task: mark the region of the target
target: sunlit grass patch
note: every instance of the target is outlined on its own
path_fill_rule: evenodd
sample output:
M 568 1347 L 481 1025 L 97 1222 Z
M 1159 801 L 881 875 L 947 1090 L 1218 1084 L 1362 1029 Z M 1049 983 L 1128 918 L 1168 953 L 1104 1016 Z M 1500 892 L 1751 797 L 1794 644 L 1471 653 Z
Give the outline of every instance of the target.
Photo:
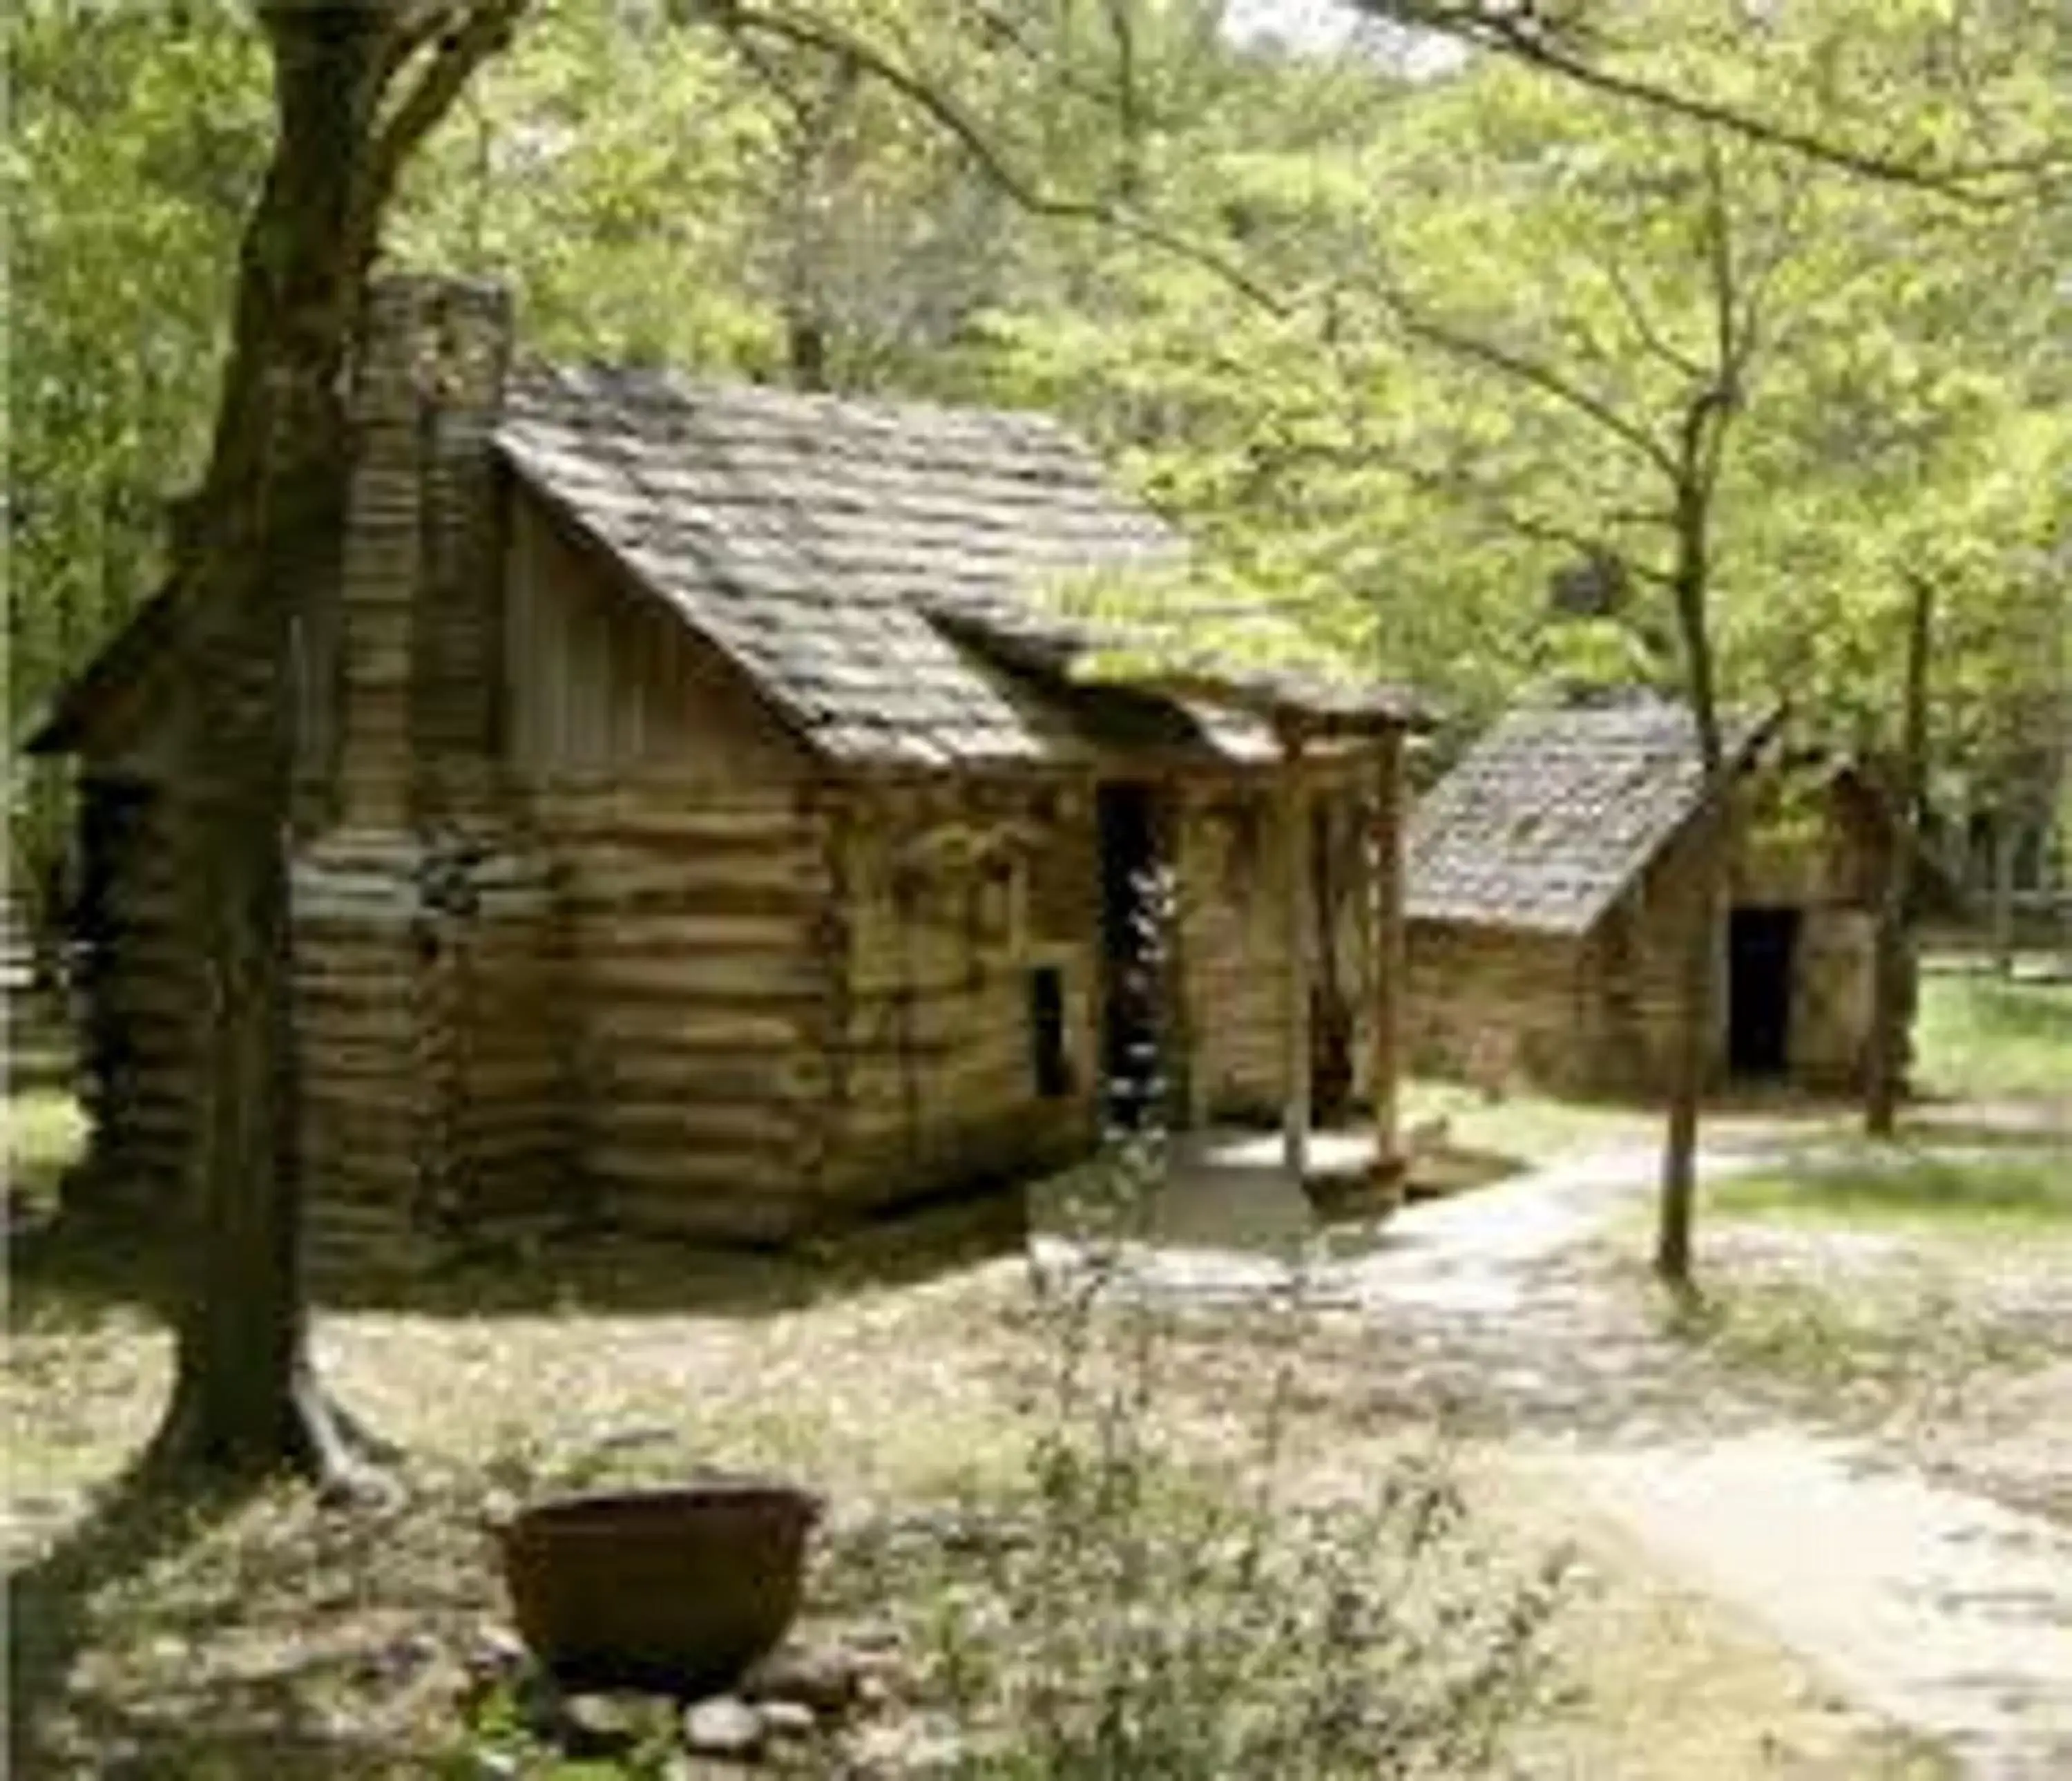
M 1730 1179 L 1712 1191 L 1713 1211 L 1725 1216 L 1849 1224 L 1910 1227 L 1956 1234 L 2005 1235 L 2030 1228 L 2072 1235 L 2072 1159 L 2050 1157 L 1963 1156 L 1867 1152 L 1840 1159 Z
M 2050 1500 L 2035 1483 L 2054 1466 L 2054 1439 L 2039 1429 L 2040 1445 L 2004 1426 L 1997 1407 L 2041 1392 L 2040 1403 L 2062 1401 L 2050 1375 L 2062 1367 L 2072 1269 L 2072 1187 L 2061 1160 L 2031 1153 L 1897 1154 L 1865 1145 L 1716 1185 L 1711 1195 L 1712 1251 L 1697 1298 L 1667 1313 L 1671 1328 L 1794 1414 L 1889 1434 L 1998 1488 L 2012 1479 L 2026 1503 Z
M 54 1197 L 62 1174 L 79 1158 L 86 1135 L 86 1121 L 76 1099 L 68 1092 L 51 1088 L 26 1088 L 12 1092 L 5 1101 L 6 1186 L 35 1203 L 46 1203 Z
M 1533 1164 L 1647 1133 L 1655 1121 L 1649 1110 L 1618 1104 L 1567 1101 L 1535 1094 L 1490 1096 L 1470 1085 L 1416 1078 L 1403 1085 L 1400 1117 L 1414 1141 L 1419 1127 L 1443 1123 L 1449 1148 L 1511 1158 L 1525 1164 Z
M 1914 1035 L 1916 1082 L 1922 1092 L 1972 1098 L 2045 1096 L 2072 1102 L 2072 983 L 2005 979 L 1979 971 L 1931 970 L 1923 973 Z

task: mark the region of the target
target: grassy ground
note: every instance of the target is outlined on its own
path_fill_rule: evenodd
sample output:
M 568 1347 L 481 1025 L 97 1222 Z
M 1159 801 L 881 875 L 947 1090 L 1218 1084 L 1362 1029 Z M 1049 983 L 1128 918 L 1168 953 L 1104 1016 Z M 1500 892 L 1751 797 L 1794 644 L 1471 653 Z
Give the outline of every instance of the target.
M 587 1481 L 674 1478 L 697 1466 L 787 1472 L 812 1482 L 834 1507 L 809 1590 L 809 1619 L 824 1632 L 926 1619 L 933 1582 L 856 1569 L 875 1529 L 930 1503 L 997 1500 L 1020 1481 L 1051 1346 L 1018 1263 L 954 1258 L 931 1277 L 890 1277 L 869 1257 L 844 1272 L 616 1248 L 557 1258 L 523 1281 L 487 1274 L 320 1318 L 319 1358 L 340 1396 L 409 1450 L 409 1503 L 384 1514 L 327 1514 L 294 1490 L 174 1512 L 115 1483 L 164 1398 L 170 1361 L 150 1268 L 113 1245 L 57 1240 L 18 1255 L 0 1397 L 10 1446 L 15 1772 L 285 1777 L 472 1774 L 470 1660 L 506 1615 L 484 1516 L 498 1502 Z M 1662 1578 L 1572 1503 L 1494 1450 L 1459 1455 L 1457 1470 L 1486 1539 L 1522 1565 L 1560 1540 L 1585 1556 L 1555 1632 L 1560 1688 L 1521 1744 L 1521 1773 L 1631 1781 L 1733 1781 L 1779 1775 L 1891 1781 L 1940 1773 L 1932 1759 L 1889 1742 L 1767 1646 Z M 1249 1440 L 1285 1335 L 1219 1318 L 1177 1350 L 1164 1399 L 1190 1451 L 1228 1455 Z M 1285 1451 L 1293 1489 L 1370 1482 L 1424 1433 L 1375 1418 L 1366 1374 L 1334 1349 L 1291 1400 Z M 899 1691 L 858 1729 L 860 1773 L 905 1773 L 913 1704 Z M 47 1162 L 62 1152 L 64 1122 L 39 1104 L 10 1140 Z
M 1723 1252 L 1703 1302 L 1675 1313 L 1688 1335 L 1709 1343 L 1725 1359 L 1806 1388 L 1807 1407 L 1828 1413 L 1866 1412 L 1876 1419 L 1933 1402 L 1940 1412 L 1961 1412 L 1964 1397 L 1976 1394 L 1988 1380 L 2043 1368 L 2058 1358 L 2058 1346 L 2044 1318 L 2015 1300 L 2004 1281 L 1994 1296 L 1968 1288 L 1966 1280 L 1907 1251 L 1838 1244 L 1762 1245 L 1738 1240 L 1730 1228 L 1716 1247 Z M 1844 1269 L 1848 1285 L 1835 1285 L 1836 1273 Z
M 2072 982 L 2004 980 L 1968 964 L 1931 959 L 1924 970 L 1914 1037 L 1917 1084 L 1926 1094 L 1972 1099 L 2037 1097 L 2072 1108 Z
M 1023 1477 L 1048 1343 L 1018 1265 L 944 1256 L 932 1272 L 879 1252 L 828 1268 L 606 1248 L 442 1282 L 319 1318 L 319 1361 L 341 1396 L 408 1449 L 409 1503 L 384 1514 L 328 1514 L 294 1490 L 175 1512 L 117 1483 L 165 1396 L 170 1359 L 149 1259 L 116 1243 L 58 1236 L 17 1253 L 0 1403 L 8 1444 L 15 1772 L 307 1777 L 471 1773 L 469 1660 L 506 1616 L 485 1513 L 515 1497 L 602 1479 L 672 1479 L 697 1466 L 795 1474 L 827 1493 L 834 1511 L 809 1589 L 809 1620 L 832 1629 L 927 1618 L 935 1581 L 856 1569 L 878 1528 L 927 1504 L 1001 1499 Z M 1778 1174 L 1730 1191 L 1715 1205 L 1714 1298 L 1699 1335 L 1733 1363 L 1804 1381 L 1811 1405 L 1860 1401 L 1872 1418 L 1930 1405 L 1976 1450 L 1981 1404 L 1992 1406 L 1983 1448 L 2062 1417 L 2041 1331 L 2072 1313 L 2028 1287 L 2066 1275 L 2054 1245 L 2068 1210 L 2053 1177 L 2013 1154 L 1963 1166 L 1918 1154 L 1897 1170 Z M 1561 1689 L 1522 1742 L 1519 1773 L 1617 1781 L 1901 1781 L 1945 1773 L 1935 1756 L 1893 1743 L 1760 1639 L 1663 1577 L 1548 1480 L 1494 1449 L 1457 1460 L 1477 1525 L 1522 1564 L 1557 1540 L 1576 1544 L 1585 1560 L 1555 1631 Z M 1932 1088 L 1995 1096 L 2063 1092 L 2072 1053 L 2059 993 L 1931 975 L 1923 993 L 1921 1071 Z M 1652 1116 L 1418 1084 L 1405 1097 L 1410 1124 L 1445 1119 L 1450 1145 L 1529 1161 L 1648 1133 Z M 1293 1483 L 1306 1489 L 1377 1477 L 1420 1432 L 1376 1419 L 1370 1376 L 1342 1356 L 1318 1365 L 1287 1413 Z M 1240 1446 L 1284 1347 L 1231 1320 L 1191 1334 L 1168 1394 L 1190 1452 Z M 62 1095 L 36 1093 L 8 1109 L 10 1176 L 34 1196 L 47 1191 L 78 1142 L 77 1116 Z M 849 1772 L 902 1774 L 912 1703 L 897 1693 L 863 1729 L 876 1753 Z M 1965 1260 L 1927 1285 L 1910 1261 L 1923 1242 Z M 2072 1476 L 2049 1452 L 2020 1479 Z
M 1718 1187 L 1709 1197 L 1712 1211 L 1723 1217 L 1911 1232 L 1932 1238 L 1974 1236 L 2002 1240 L 2025 1236 L 2072 1237 L 2072 1172 L 2065 1157 L 1940 1153 L 1913 1147 L 1894 1152 L 1864 1148 L 1820 1162 L 1733 1179 Z
M 1490 1096 L 1478 1089 L 1449 1082 L 1412 1079 L 1403 1085 L 1400 1117 L 1408 1132 L 1444 1125 L 1446 1145 L 1458 1150 L 1516 1159 L 1522 1166 L 1537 1163 L 1651 1132 L 1659 1121 L 1644 1109 L 1607 1104 L 1579 1104 L 1527 1093 Z
M 84 1137 L 84 1122 L 75 1097 L 60 1088 L 39 1088 L 17 1092 L 8 1102 L 5 1127 L 6 1186 L 30 1207 L 47 1207 L 54 1204 L 60 1177 L 77 1155 Z
M 1836 1133 L 1767 1170 L 1725 1183 L 1708 1194 L 1706 1302 L 1684 1327 L 1724 1361 L 1795 1397 L 1803 1412 L 1883 1433 L 1939 1471 L 2011 1501 L 2072 1521 L 2072 1366 L 2066 1361 L 2063 1331 L 2072 1326 L 2072 985 L 2028 977 L 2010 982 L 1972 967 L 1934 961 L 1925 975 L 1915 1037 L 1917 1083 L 1926 1100 L 1908 1113 L 1901 1141 L 1881 1146 Z M 1959 1096 L 1993 1114 L 1997 1124 L 1959 1107 L 1954 1126 L 1934 1101 Z
M 1768 1170 L 1731 1179 L 1708 1192 L 1706 1211 L 1725 1250 L 1710 1271 L 1711 1305 L 1694 1327 L 1729 1358 L 1830 1392 L 1860 1393 L 1895 1415 L 1921 1403 L 1986 1396 L 1988 1380 L 2040 1368 L 2054 1358 L 2036 1306 L 2053 1301 L 2049 1282 L 2072 1263 L 2072 1161 L 2066 1133 L 2072 1117 L 2072 985 L 2025 978 L 2004 981 L 1971 965 L 1932 960 L 1924 976 L 1915 1037 L 1916 1076 L 1926 1096 L 1959 1096 L 2024 1117 L 1996 1127 L 1942 1126 L 1931 1105 L 1914 1109 L 1898 1144 L 1873 1144 L 1837 1129 Z

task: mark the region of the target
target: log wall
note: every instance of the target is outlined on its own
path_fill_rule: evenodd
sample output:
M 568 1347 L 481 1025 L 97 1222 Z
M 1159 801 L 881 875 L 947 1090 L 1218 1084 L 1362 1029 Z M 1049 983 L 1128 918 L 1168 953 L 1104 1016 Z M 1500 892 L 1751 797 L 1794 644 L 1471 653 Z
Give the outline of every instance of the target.
M 1583 965 L 1592 999 L 1575 1037 L 1585 1059 L 1578 1072 L 1591 1092 L 1622 1096 L 1659 1094 L 1674 1080 L 1686 935 L 1700 914 L 1706 837 L 1696 828 L 1688 829 L 1667 847 L 1592 933 Z M 1708 1076 L 1716 1081 L 1725 1075 L 1727 1047 L 1728 986 L 1725 970 L 1723 907 L 1712 996 L 1715 1018 L 1708 1054 Z
M 296 976 L 307 1236 L 313 1271 L 321 1283 L 413 1268 L 453 1248 L 554 1230 L 584 1210 L 573 1197 L 557 914 L 550 885 L 536 856 L 466 834 L 339 829 L 302 853 L 294 865 Z
M 843 968 L 829 1014 L 832 1037 L 824 1192 L 830 1215 L 852 1215 L 876 1206 L 1027 1173 L 1082 1154 L 1092 1142 L 1098 1086 L 1098 882 L 1090 785 L 1003 780 L 929 787 L 857 788 L 830 819 L 830 915 L 840 931 Z M 1065 1080 L 1046 1085 L 1038 1077 L 1033 978 L 1039 969 L 1056 973 L 1062 997 Z
M 1408 934 L 1408 988 L 1404 1038 L 1407 1065 L 1412 1074 L 1462 1080 L 1495 1093 L 1527 1086 L 1570 1092 L 1583 1092 L 1588 1085 L 1587 1061 L 1577 1037 L 1587 1017 L 1588 967 L 1585 947 L 1565 936 L 1426 921 L 1411 923 Z
M 831 1090 L 830 1024 L 839 969 L 839 936 L 832 930 L 826 818 L 811 796 L 788 786 L 741 785 L 723 793 L 695 784 L 651 781 L 608 788 L 559 787 L 540 792 L 533 818 L 558 882 L 565 954 L 561 998 L 569 1019 L 567 1096 L 573 1112 L 575 1167 L 598 1215 L 627 1228 L 734 1240 L 778 1240 L 815 1223 L 829 1137 L 820 1111 Z
M 621 1227 L 712 1240 L 774 1242 L 816 1223 L 830 1137 L 822 1106 L 830 1090 L 830 1036 L 841 958 L 824 802 L 803 748 L 722 659 L 648 596 L 620 586 L 617 572 L 531 496 L 514 491 L 506 561 L 506 738 L 527 818 L 557 886 L 574 1191 L 598 1216 Z

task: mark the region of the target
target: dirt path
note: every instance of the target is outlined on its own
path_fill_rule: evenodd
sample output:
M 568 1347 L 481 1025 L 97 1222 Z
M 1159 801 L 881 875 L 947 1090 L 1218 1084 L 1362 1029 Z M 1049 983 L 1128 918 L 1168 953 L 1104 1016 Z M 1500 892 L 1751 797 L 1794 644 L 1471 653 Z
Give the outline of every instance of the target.
M 1998 1781 L 2053 1781 L 2072 1775 L 2072 1540 L 2052 1524 L 1891 1468 L 1861 1447 L 1783 1428 L 1684 1447 L 1626 1450 L 1578 1458 L 1572 1469 L 1593 1502 L 1620 1520 L 1641 1542 L 1821 1668 L 1866 1709 L 1943 1745 L 1967 1774 Z
M 1292 1260 L 1309 1231 L 1306 1207 L 1274 1170 L 1272 1141 L 1244 1140 L 1195 1160 L 1132 1261 L 1149 1289 L 1212 1302 L 1284 1289 L 1297 1273 L 1314 1300 L 1357 1314 L 1374 1347 L 1376 1408 L 1445 1416 L 1554 1471 L 1672 1569 L 1770 1634 L 1870 1710 L 1947 1750 L 1961 1773 L 1998 1781 L 2072 1776 L 2072 1535 L 2058 1524 L 1934 1482 L 1877 1449 L 1814 1429 L 1751 1384 L 1725 1383 L 1700 1353 L 1663 1332 L 1645 1296 L 1625 1287 L 1604 1233 L 1651 1193 L 1657 1156 L 1651 1145 L 1615 1147 L 1452 1200 L 1409 1208 L 1358 1248 Z M 1774 1157 L 1778 1135 L 1751 1129 L 1708 1146 L 1704 1172 L 1711 1179 Z M 1069 1265 L 1074 1251 L 1062 1236 L 1038 1236 L 1038 1259 Z

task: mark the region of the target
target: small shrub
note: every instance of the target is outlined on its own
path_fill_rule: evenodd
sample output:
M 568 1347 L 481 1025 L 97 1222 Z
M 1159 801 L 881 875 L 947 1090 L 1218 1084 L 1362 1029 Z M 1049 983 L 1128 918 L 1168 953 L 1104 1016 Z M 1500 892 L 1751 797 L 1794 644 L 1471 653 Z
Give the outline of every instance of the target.
M 1492 1767 L 1508 1730 L 1542 1698 L 1550 1679 L 1547 1629 L 1563 1595 L 1561 1559 L 1521 1569 L 1478 1540 L 1445 1463 L 1433 1456 L 1391 1466 L 1356 1498 L 1300 1499 L 1284 1475 L 1289 1378 L 1284 1362 L 1235 1453 L 1202 1460 L 1162 1416 L 1175 1318 L 1132 1282 L 1128 1260 L 1162 1170 L 1156 1133 L 1133 1136 L 1087 1183 L 1081 1266 L 1038 1282 L 1048 1370 L 1022 1485 L 971 1518 L 990 1530 L 940 1553 L 916 1643 L 926 1654 L 926 1687 L 950 1732 L 926 1772 L 989 1781 L 1124 1781 L 1134 1777 L 1468 1776 Z M 1299 1288 L 1280 1307 L 1285 1355 L 1306 1314 Z

